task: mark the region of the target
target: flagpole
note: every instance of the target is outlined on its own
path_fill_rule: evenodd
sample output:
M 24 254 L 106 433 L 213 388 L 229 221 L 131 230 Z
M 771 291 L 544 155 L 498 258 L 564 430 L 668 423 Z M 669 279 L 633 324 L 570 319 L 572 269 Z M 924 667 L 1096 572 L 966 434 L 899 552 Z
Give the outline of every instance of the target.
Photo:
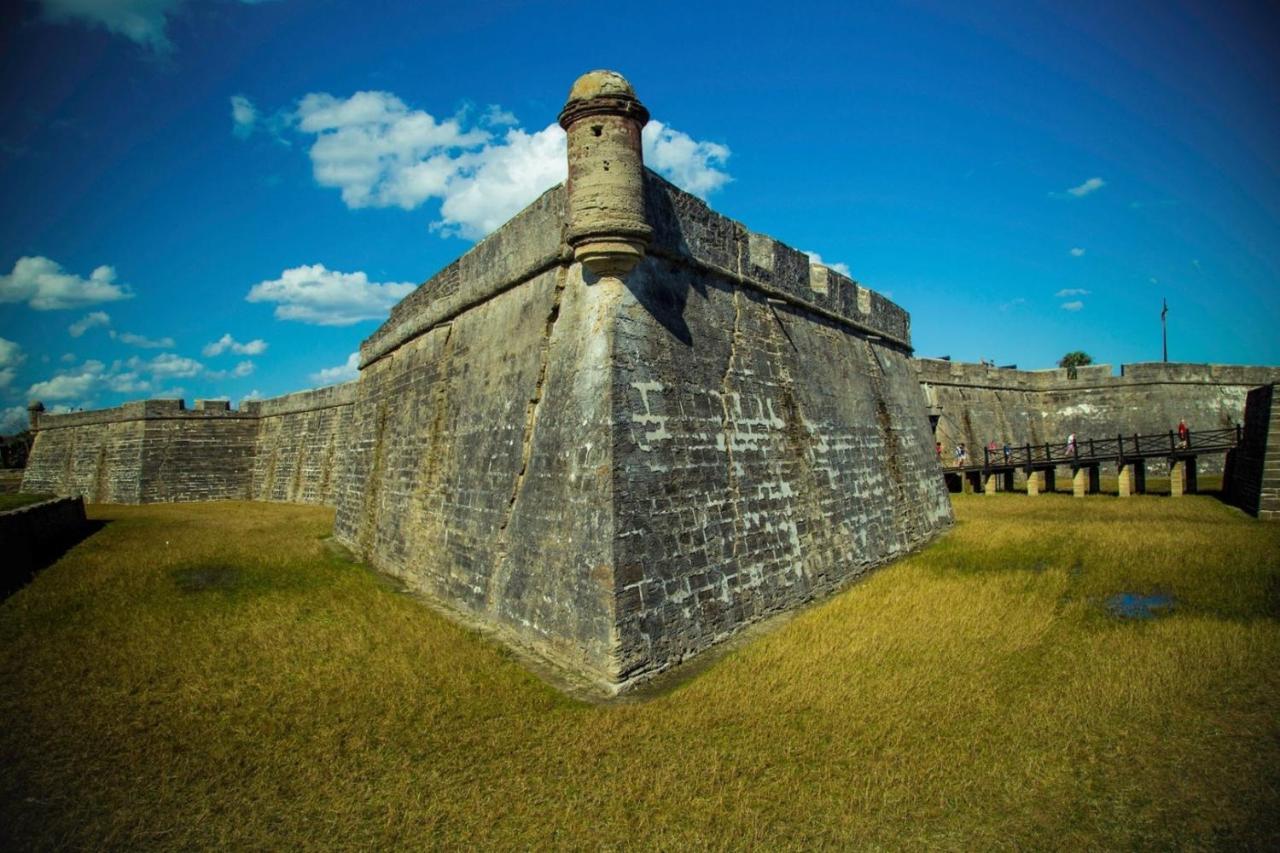
M 1168 312 L 1167 300 L 1162 297 L 1162 310 L 1161 315 L 1162 327 L 1163 361 L 1168 363 L 1167 335 L 1167 329 L 1166 316 Z

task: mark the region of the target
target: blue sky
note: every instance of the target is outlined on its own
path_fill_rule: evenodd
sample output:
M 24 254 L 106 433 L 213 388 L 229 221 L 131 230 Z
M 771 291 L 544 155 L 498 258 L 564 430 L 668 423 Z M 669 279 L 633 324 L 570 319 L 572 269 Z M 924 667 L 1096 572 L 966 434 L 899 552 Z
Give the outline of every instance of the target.
M 30 0 L 5 6 L 0 54 L 0 428 L 19 426 L 31 396 L 53 407 L 90 408 L 148 396 L 271 396 L 349 377 L 351 354 L 396 300 L 561 176 L 563 147 L 554 119 L 574 78 L 590 68 L 614 68 L 629 77 L 656 120 L 645 137 L 648 163 L 748 226 L 837 264 L 910 310 L 917 353 L 1045 368 L 1074 348 L 1113 364 L 1160 359 L 1160 299 L 1168 297 L 1171 360 L 1280 364 L 1280 31 L 1264 4 L 1074 3 L 662 4 L 357 2 L 353 0 Z

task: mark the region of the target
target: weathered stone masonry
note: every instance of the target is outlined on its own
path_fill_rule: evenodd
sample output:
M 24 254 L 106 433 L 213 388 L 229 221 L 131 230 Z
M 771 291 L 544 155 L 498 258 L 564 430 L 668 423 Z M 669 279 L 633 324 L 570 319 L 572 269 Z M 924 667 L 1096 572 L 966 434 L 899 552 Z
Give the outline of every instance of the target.
M 189 410 L 178 400 L 139 401 L 111 409 L 55 415 L 32 411 L 32 422 L 37 435 L 24 477 L 24 491 L 84 496 L 94 502 L 137 503 L 241 499 L 281 500 L 332 505 L 336 471 L 342 470 L 345 429 L 350 420 L 352 385 L 341 385 L 264 401 L 249 402 L 236 412 L 224 401 L 199 401 Z
M 798 252 L 717 213 L 642 167 L 639 133 L 649 115 L 621 76 L 597 71 L 578 80 L 560 117 L 569 137 L 569 177 L 411 294 L 361 346 L 357 382 L 248 404 L 236 413 L 223 404 L 150 401 L 73 415 L 32 414 L 37 435 L 24 487 L 115 502 L 251 498 L 335 505 L 335 536 L 367 563 L 610 689 L 619 689 L 701 651 L 755 620 L 813 598 L 927 541 L 953 519 L 933 446 L 930 411 L 969 441 L 1061 431 L 1068 420 L 1044 421 L 1045 406 L 1070 409 L 1072 388 L 1037 378 L 973 375 L 971 367 L 911 360 L 909 316 L 892 302 Z
M 1228 455 L 1227 499 L 1233 504 L 1262 520 L 1280 521 L 1280 405 L 1277 405 L 1276 384 L 1269 384 L 1253 389 L 1247 399 L 1243 442 Z
M 1111 365 L 1092 365 L 1078 368 L 1073 378 L 1066 369 L 1024 371 L 932 359 L 915 359 L 914 366 L 925 393 L 931 416 L 937 420 L 937 437 L 949 449 L 961 440 L 978 453 L 989 441 L 1061 445 L 1072 432 L 1082 439 L 1115 437 L 1116 433 L 1158 434 L 1174 429 L 1183 417 L 1193 430 L 1215 430 L 1243 423 L 1246 396 L 1254 386 L 1280 381 L 1280 368 L 1176 363 L 1146 363 L 1122 365 L 1120 376 L 1113 376 Z M 1201 471 L 1220 472 L 1224 460 L 1220 456 L 1204 458 Z M 1152 460 L 1152 467 L 1163 469 L 1163 461 Z
M 638 165 L 639 128 L 643 114 L 622 80 L 589 81 L 576 87 L 562 119 L 570 128 L 570 185 L 552 190 L 397 306 L 387 323 L 363 344 L 344 483 L 337 496 L 336 536 L 369 562 L 606 685 L 618 685 L 680 661 L 763 615 L 791 607 L 925 541 L 951 520 L 918 385 L 909 367 L 909 329 L 905 311 L 797 252 L 722 216 Z M 582 157 L 574 139 L 600 146 L 607 163 Z M 592 204 L 571 201 L 585 184 Z M 578 96 L 604 102 L 574 106 Z

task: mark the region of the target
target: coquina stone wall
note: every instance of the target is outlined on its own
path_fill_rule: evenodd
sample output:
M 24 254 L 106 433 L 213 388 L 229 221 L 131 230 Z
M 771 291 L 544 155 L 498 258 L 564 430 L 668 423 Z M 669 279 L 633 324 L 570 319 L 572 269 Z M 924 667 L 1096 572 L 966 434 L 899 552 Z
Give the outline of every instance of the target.
M 937 436 L 947 454 L 961 440 L 978 453 L 992 438 L 999 444 L 1063 444 L 1072 432 L 1082 439 L 1114 437 L 1118 432 L 1128 435 L 1165 433 L 1176 428 L 1180 418 L 1185 418 L 1192 431 L 1221 429 L 1243 423 L 1246 395 L 1251 387 L 1280 380 L 1280 368 L 1172 363 L 1145 363 L 1122 365 L 1118 377 L 1109 364 L 1079 367 L 1073 379 L 1066 369 L 1023 371 L 932 359 L 916 359 L 914 364 L 932 415 L 937 419 Z M 1200 470 L 1215 473 L 1222 471 L 1223 456 L 1209 456 L 1200 462 Z M 1159 470 L 1159 460 L 1152 460 L 1151 468 Z
M 564 240 L 565 188 L 556 188 L 400 303 L 386 324 L 364 343 L 335 535 L 372 565 L 604 684 L 618 686 L 681 661 L 757 619 L 838 587 L 861 572 L 923 543 L 951 523 L 951 511 L 934 455 L 921 389 L 910 366 L 908 316 L 899 307 L 791 249 L 713 212 L 701 201 L 649 173 L 645 175 L 646 216 L 655 233 L 646 258 L 624 278 L 598 277 L 572 258 Z
M 909 551 L 951 523 L 951 509 L 938 468 L 920 389 L 911 370 L 908 315 L 893 303 L 793 249 L 714 212 L 701 201 L 650 173 L 645 191 L 655 236 L 645 259 L 628 278 L 612 323 L 612 406 L 618 671 L 623 677 L 692 655 L 745 624 L 834 589 L 865 570 Z
M 249 494 L 253 499 L 334 506 L 336 489 L 344 479 L 356 386 L 354 382 L 244 404 L 244 410 L 258 418 Z
M 64 414 L 36 413 L 33 424 L 35 439 L 23 480 L 23 491 L 83 497 L 92 502 L 135 503 L 244 499 L 278 500 L 305 503 L 333 504 L 334 471 L 340 469 L 353 394 L 351 386 L 335 386 L 247 404 L 235 411 L 224 401 L 199 401 L 189 410 L 181 400 L 138 401 L 110 409 Z
M 1226 487 L 1227 499 L 1233 504 L 1262 520 L 1280 521 L 1280 407 L 1276 395 L 1276 385 L 1271 384 L 1252 389 L 1247 398 L 1243 441 L 1239 447 L 1230 452 L 1227 468 L 1228 472 Z

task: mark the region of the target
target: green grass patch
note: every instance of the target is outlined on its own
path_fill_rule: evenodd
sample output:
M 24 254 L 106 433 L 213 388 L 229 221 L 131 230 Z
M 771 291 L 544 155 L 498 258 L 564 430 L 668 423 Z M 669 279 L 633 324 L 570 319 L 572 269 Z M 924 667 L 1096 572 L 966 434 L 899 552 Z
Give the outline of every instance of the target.
M 331 511 L 281 505 L 219 504 L 91 508 L 91 516 L 110 523 L 0 606 L 0 826 L 10 848 L 666 848 L 1276 848 L 1280 837 L 1280 525 L 1262 525 L 1208 497 L 1127 499 L 956 495 L 958 528 L 940 542 L 797 616 L 646 702 L 602 705 L 572 701 L 528 673 L 511 655 L 326 550 Z M 1121 616 L 1108 602 L 1121 593 L 1170 599 L 1146 619 Z
M 35 494 L 18 493 L 14 494 L 0 494 L 0 512 L 14 509 L 52 499 L 55 496 L 47 494 Z

